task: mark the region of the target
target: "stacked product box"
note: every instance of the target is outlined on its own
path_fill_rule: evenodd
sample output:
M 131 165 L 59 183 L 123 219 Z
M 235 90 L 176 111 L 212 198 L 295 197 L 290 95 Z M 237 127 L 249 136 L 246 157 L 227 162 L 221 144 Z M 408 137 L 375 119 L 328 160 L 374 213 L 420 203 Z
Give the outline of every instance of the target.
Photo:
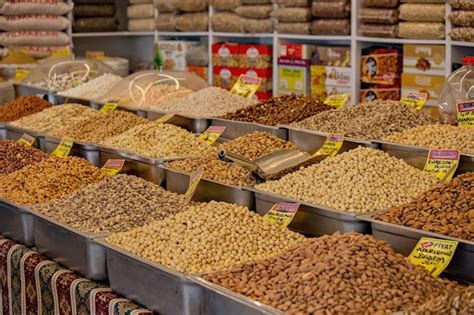
M 314 46 L 303 44 L 280 44 L 279 48 L 278 71 L 278 87 L 279 95 L 291 94 L 304 95 L 310 95 L 310 69 L 311 61 L 314 51 Z
M 272 56 L 273 50 L 271 45 L 225 43 L 217 43 L 212 46 L 213 80 L 213 85 L 230 90 L 240 75 L 244 74 L 258 77 L 262 79 L 259 89 L 255 95 L 256 99 L 267 99 L 272 97 Z
M 324 101 L 329 95 L 351 93 L 351 66 L 350 61 L 351 59 L 349 47 L 329 47 L 321 46 L 316 48 L 316 55 L 312 58 L 311 73 L 311 95 L 319 100 Z
M 400 80 L 402 69 L 402 54 L 400 50 L 396 48 L 386 47 L 378 47 L 374 46 L 362 50 L 361 63 L 361 80 L 360 101 L 363 102 L 371 101 L 379 99 L 400 100 Z
M 408 93 L 428 93 L 428 98 L 425 105 L 430 106 L 436 106 L 439 98 L 444 81 L 446 63 L 445 60 L 445 46 L 441 45 L 431 45 L 405 44 L 403 50 L 403 73 L 401 77 L 401 92 L 402 96 Z

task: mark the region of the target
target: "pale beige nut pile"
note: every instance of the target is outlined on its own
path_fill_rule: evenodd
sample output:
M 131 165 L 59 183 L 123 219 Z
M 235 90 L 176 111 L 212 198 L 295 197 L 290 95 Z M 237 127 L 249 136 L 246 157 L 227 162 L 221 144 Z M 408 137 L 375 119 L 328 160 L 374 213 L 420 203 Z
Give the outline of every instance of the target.
M 165 164 L 170 168 L 189 174 L 194 173 L 197 169 L 202 169 L 204 178 L 230 185 L 242 187 L 253 187 L 256 183 L 256 179 L 249 170 L 241 166 L 235 164 L 222 161 L 213 156 L 206 156 L 198 158 L 173 161 Z
M 87 106 L 76 104 L 63 104 L 65 105 L 54 106 L 46 109 L 38 113 L 24 117 L 8 124 L 17 127 L 27 129 L 46 134 L 52 134 L 54 130 L 54 135 L 61 135 L 63 130 L 69 127 L 73 124 L 83 122 L 91 118 L 97 118 L 104 114 Z
M 436 121 L 424 112 L 408 108 L 407 106 L 397 101 L 381 100 L 372 102 L 359 104 L 353 107 L 341 108 L 343 109 L 326 111 L 306 119 L 300 122 L 291 124 L 296 127 L 324 132 L 345 134 L 344 136 L 365 139 L 381 139 L 394 133 L 422 125 L 434 124 Z
M 104 179 L 107 176 L 97 168 L 87 162 L 87 161 L 77 157 L 67 157 L 63 158 L 51 157 L 38 163 L 26 166 L 19 170 L 2 177 L 0 181 L 0 199 L 5 199 L 17 204 L 36 204 L 45 203 L 71 193 L 84 186 Z
M 167 103 L 158 108 L 162 111 L 179 114 L 198 117 L 217 117 L 222 116 L 230 112 L 234 112 L 242 108 L 252 105 L 254 102 L 241 96 L 233 94 L 228 91 L 218 87 L 209 87 L 176 100 Z
M 135 127 L 121 134 L 101 142 L 103 145 L 117 149 L 153 158 L 166 158 L 183 157 L 198 156 L 202 154 L 210 154 L 216 151 L 205 143 L 186 130 L 176 126 L 168 124 L 149 123 Z
M 220 149 L 239 155 L 249 160 L 254 160 L 279 151 L 294 149 L 298 148 L 295 144 L 281 139 L 267 132 L 257 131 L 224 143 L 219 146 Z
M 142 226 L 153 220 L 160 220 L 186 209 L 187 205 L 184 196 L 169 192 L 157 185 L 137 177 L 122 174 L 110 177 L 102 181 L 88 185 L 71 194 L 47 204 L 35 206 L 34 209 L 56 220 L 85 232 L 94 233 L 104 233 L 121 232 Z
M 184 88 L 175 89 L 177 88 L 175 86 L 162 84 L 158 84 L 148 87 L 144 86 L 140 89 L 134 89 L 126 93 L 119 100 L 119 105 L 140 109 L 157 110 L 166 103 L 187 96 L 194 91 Z
M 107 238 L 107 241 L 146 259 L 156 262 L 184 273 L 198 273 L 229 269 L 234 266 L 244 263 L 266 258 L 284 251 L 302 242 L 304 237 L 287 229 L 273 225 L 264 220 L 258 215 L 246 208 L 231 204 L 215 201 L 191 206 L 185 211 L 160 221 L 153 222 L 146 226 L 123 233 L 114 234 Z
M 89 143 L 97 143 L 122 133 L 136 126 L 143 124 L 150 123 L 150 121 L 144 118 L 138 116 L 132 113 L 120 110 L 116 110 L 97 117 L 93 117 L 85 121 L 81 121 L 66 128 L 59 130 L 53 130 L 51 134 L 59 137 L 68 136 L 78 142 Z
M 300 246 L 272 258 L 242 266 L 236 270 L 219 272 L 203 276 L 205 279 L 267 305 L 274 307 L 287 314 L 388 314 L 392 312 L 420 305 L 429 299 L 436 297 L 459 286 L 454 282 L 431 276 L 423 267 L 413 265 L 400 254 L 395 253 L 387 243 L 376 239 L 372 236 L 353 233 L 342 234 L 338 233 L 332 235 L 319 237 L 306 242 Z
M 429 125 L 412 128 L 392 135 L 383 139 L 392 142 L 435 149 L 457 149 L 463 153 L 474 154 L 474 129 L 470 128 L 463 128 L 455 126 L 438 124 L 434 125 Z
M 325 159 L 321 163 L 310 166 L 302 170 L 285 176 L 277 181 L 270 181 L 256 186 L 257 190 L 265 191 L 316 204 L 352 213 L 361 213 L 386 209 L 403 204 L 410 201 L 420 193 L 427 190 L 432 186 L 438 183 L 437 179 L 433 176 L 409 165 L 402 160 L 392 157 L 381 151 L 363 147 L 360 147 L 336 156 Z

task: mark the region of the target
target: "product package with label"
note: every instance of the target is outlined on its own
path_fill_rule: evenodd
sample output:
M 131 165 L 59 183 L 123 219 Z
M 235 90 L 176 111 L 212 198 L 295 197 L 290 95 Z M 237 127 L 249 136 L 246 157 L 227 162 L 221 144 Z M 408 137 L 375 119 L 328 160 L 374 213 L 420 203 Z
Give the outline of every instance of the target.
M 279 58 L 278 63 L 278 90 L 280 95 L 289 94 L 293 93 L 299 95 L 308 95 L 309 89 L 309 78 L 310 60 L 300 60 Z
M 161 60 L 160 65 L 156 64 L 157 68 L 161 67 L 164 70 L 168 70 L 185 71 L 188 65 L 186 60 L 186 56 L 187 52 L 190 48 L 194 46 L 199 45 L 199 42 L 179 41 L 158 41 L 156 44 L 156 57 L 155 59 L 159 57 Z
M 376 48 L 371 48 L 363 49 L 361 59 L 361 81 L 365 83 L 391 85 L 395 83 L 400 76 L 402 68 L 402 54 L 398 49 L 380 48 L 374 47 Z
M 405 44 L 403 48 L 403 72 L 407 73 L 445 76 L 446 63 L 445 60 L 445 46 L 441 45 L 429 45 L 409 44 Z
M 436 76 L 416 74 L 403 73 L 401 79 L 401 95 L 403 96 L 409 93 L 425 93 L 429 95 L 425 104 L 427 106 L 437 106 L 439 97 L 444 83 L 444 76 Z

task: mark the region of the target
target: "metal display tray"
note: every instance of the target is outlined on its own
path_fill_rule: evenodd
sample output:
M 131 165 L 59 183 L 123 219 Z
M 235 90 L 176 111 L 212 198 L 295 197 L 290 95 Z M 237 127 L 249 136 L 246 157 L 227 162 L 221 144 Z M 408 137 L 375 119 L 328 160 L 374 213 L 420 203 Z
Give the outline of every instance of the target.
M 3 199 L 0 199 L 0 234 L 15 241 L 23 244 L 27 246 L 34 246 L 34 219 L 32 214 L 27 209 Z
M 429 151 L 429 149 L 424 147 L 414 146 L 395 143 L 379 140 L 374 140 L 373 142 L 381 146 L 382 150 L 393 156 L 403 160 L 409 164 L 419 169 L 423 169 L 425 165 Z M 460 174 L 468 172 L 474 172 L 474 155 L 464 154 L 466 153 L 461 153 L 459 164 L 457 169 L 456 174 Z
M 180 127 L 181 127 L 191 132 L 200 134 L 206 130 L 210 125 L 210 121 L 206 118 L 189 116 L 176 114 L 170 119 L 166 122 Z M 170 113 L 160 111 L 146 110 L 146 118 L 150 120 L 154 121 L 165 115 Z
M 360 215 L 359 218 L 371 223 L 372 227 L 372 235 L 376 238 L 388 242 L 396 252 L 403 254 L 404 256 L 408 256 L 415 247 L 421 237 L 427 237 L 451 240 L 458 241 L 458 246 L 454 255 L 448 267 L 443 273 L 459 281 L 464 282 L 474 283 L 474 242 L 427 231 L 424 231 L 405 226 L 388 223 L 374 219 L 375 213 Z
M 235 186 L 231 186 L 204 178 L 200 180 L 192 200 L 200 202 L 208 202 L 212 200 L 234 203 L 251 209 L 255 209 L 255 200 L 253 192 Z M 166 179 L 166 190 L 180 194 L 184 194 L 187 190 L 189 186 L 189 181 L 190 175 L 167 167 L 163 165 L 158 166 L 164 170 Z
M 288 130 L 288 141 L 292 142 L 305 151 L 312 153 L 319 149 L 325 142 L 329 133 L 316 131 L 305 129 L 300 128 L 287 125 L 281 125 L 280 127 Z M 368 140 L 357 139 L 348 137 L 345 136 L 343 144 L 339 152 L 340 153 L 353 149 L 359 146 L 371 147 L 372 148 L 377 148 L 377 145 Z
M 82 98 L 76 97 L 69 97 L 60 95 L 56 93 L 55 96 L 55 100 L 56 104 L 71 104 L 71 103 L 84 105 L 87 106 L 92 107 L 91 104 L 92 101 L 89 99 Z
M 14 84 L 17 95 L 17 97 L 22 96 L 39 95 L 43 95 L 47 96 L 47 100 L 54 105 L 61 104 L 59 100 L 57 98 L 56 92 L 43 88 L 38 87 L 24 83 L 16 83 Z
M 89 144 L 85 144 L 77 142 L 74 142 L 73 146 L 71 149 L 70 155 L 81 157 L 85 159 L 95 166 L 101 166 L 100 155 L 99 149 L 97 145 Z M 61 141 L 61 138 L 44 135 L 45 147 L 45 152 L 49 154 L 54 151 Z
M 290 229 L 306 235 L 319 236 L 327 234 L 332 234 L 337 231 L 344 232 L 357 232 L 366 234 L 370 234 L 371 231 L 369 223 L 360 219 L 354 214 L 349 213 L 301 201 L 275 194 L 261 191 L 254 189 L 248 189 L 254 192 L 255 196 L 257 213 L 263 216 L 271 209 L 274 204 L 281 202 L 300 203 L 299 209 L 289 226 Z
M 220 136 L 225 139 L 231 140 L 256 131 L 260 131 L 267 132 L 283 140 L 288 140 L 288 132 L 286 129 L 275 126 L 271 126 L 255 123 L 246 122 L 229 120 L 225 119 L 215 118 L 211 118 L 211 125 L 216 126 L 226 126 L 224 133 Z
M 34 147 L 39 149 L 45 152 L 46 146 L 44 136 L 43 134 L 38 132 L 27 129 L 15 127 L 9 124 L 6 124 L 6 139 L 14 141 L 16 141 L 21 138 L 24 133 L 28 133 L 27 134 L 36 138 L 36 140 L 33 146 Z
M 104 247 L 94 241 L 94 238 L 102 237 L 106 234 L 95 234 L 85 233 L 61 223 L 42 214 L 35 211 L 31 211 L 34 217 L 34 243 L 38 252 L 76 272 L 89 279 L 96 281 L 103 281 L 107 279 L 107 275 L 106 252 Z
M 123 249 L 117 247 L 109 243 L 103 238 L 99 238 L 95 241 L 106 248 L 107 256 L 107 266 L 109 283 L 112 290 L 136 302 L 153 311 L 163 315 L 174 315 L 178 314 L 189 315 L 201 314 L 203 301 L 202 296 L 203 289 L 187 276 L 183 274 L 161 265 L 137 256 Z
M 273 315 L 284 314 L 280 311 L 268 306 L 225 288 L 207 281 L 199 277 L 191 276 L 191 280 L 203 287 L 203 300 L 204 306 L 202 315 L 213 315 L 217 314 L 236 315 Z

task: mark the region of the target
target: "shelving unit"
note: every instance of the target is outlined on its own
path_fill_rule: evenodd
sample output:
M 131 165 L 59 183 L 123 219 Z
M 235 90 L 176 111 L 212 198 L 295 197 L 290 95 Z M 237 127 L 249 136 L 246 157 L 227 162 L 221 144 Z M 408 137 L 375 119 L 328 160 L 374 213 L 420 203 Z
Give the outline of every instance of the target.
M 460 62 L 464 55 L 474 55 L 474 42 L 468 42 L 452 41 L 449 36 L 451 29 L 450 23 L 446 20 L 446 40 L 432 40 L 366 37 L 358 35 L 359 23 L 357 16 L 358 10 L 361 6 L 360 1 L 352 0 L 351 25 L 351 36 L 324 36 L 302 35 L 270 33 L 256 34 L 213 32 L 209 26 L 210 32 L 125 32 L 91 33 L 76 33 L 72 35 L 74 44 L 78 53 L 96 49 L 105 51 L 109 55 L 115 55 L 131 59 L 132 68 L 140 60 L 153 61 L 153 45 L 156 40 L 177 39 L 188 39 L 199 40 L 209 45 L 209 57 L 211 57 L 211 44 L 228 40 L 236 42 L 269 44 L 273 45 L 273 93 L 278 95 L 277 72 L 277 66 L 278 48 L 281 43 L 302 43 L 332 45 L 343 45 L 351 47 L 352 80 L 350 93 L 358 98 L 360 87 L 359 79 L 361 50 L 372 45 L 382 45 L 425 44 L 442 45 L 446 46 L 446 65 L 450 65 L 454 62 Z M 212 85 L 212 64 L 209 64 L 209 81 Z M 451 12 L 450 6 L 446 3 L 446 15 Z M 210 17 L 216 11 L 210 6 L 209 11 Z M 451 74 L 451 67 L 446 67 L 446 75 Z

